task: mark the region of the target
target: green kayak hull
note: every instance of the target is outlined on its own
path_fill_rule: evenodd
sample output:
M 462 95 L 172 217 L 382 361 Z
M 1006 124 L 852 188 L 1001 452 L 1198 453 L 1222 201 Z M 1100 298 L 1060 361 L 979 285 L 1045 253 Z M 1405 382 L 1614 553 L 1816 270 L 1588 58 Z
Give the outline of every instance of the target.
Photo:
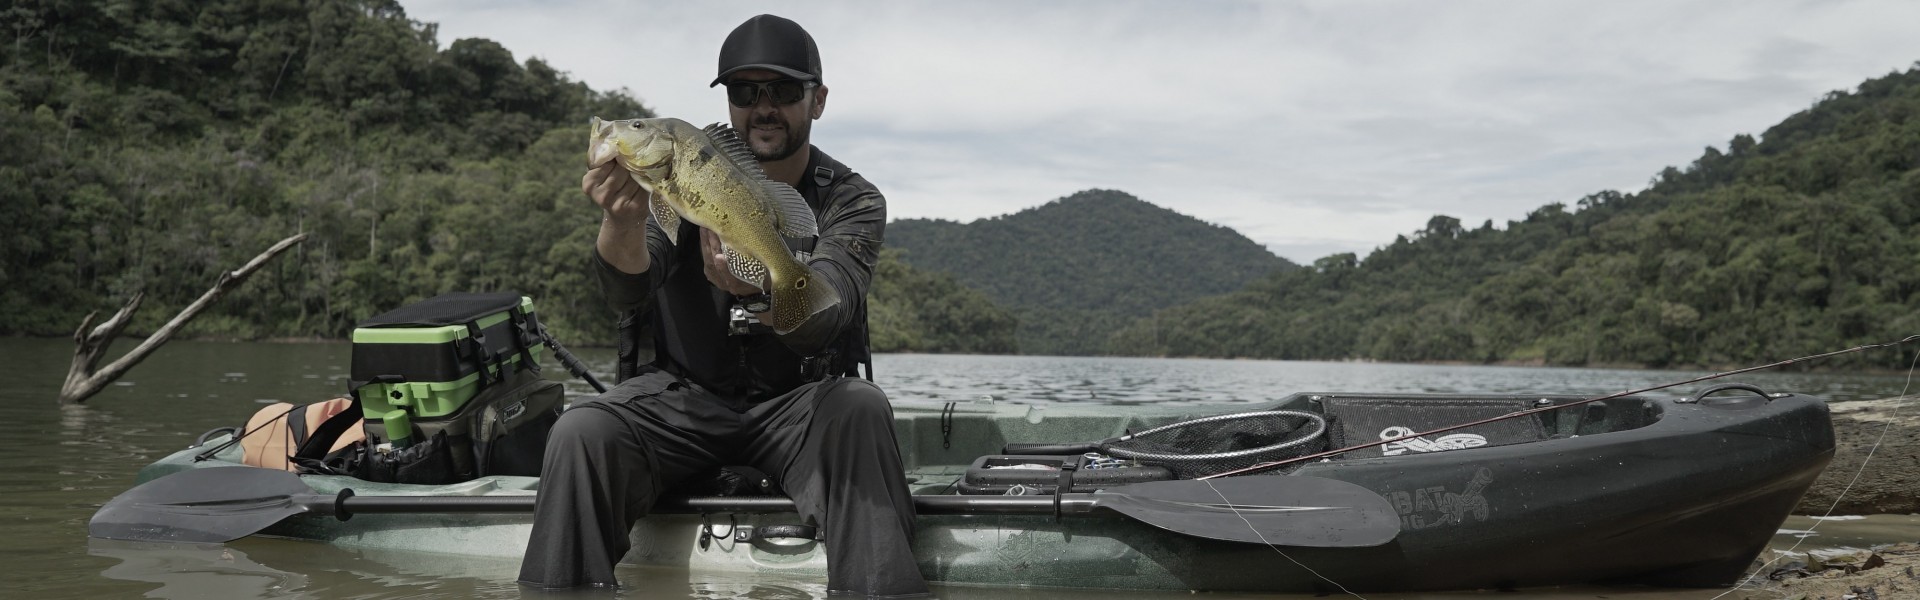
M 1322 592 L 1499 588 L 1600 582 L 1705 587 L 1735 584 L 1833 454 L 1833 434 L 1824 402 L 1807 396 L 1778 395 L 1741 401 L 1695 402 L 1633 397 L 1533 416 L 1550 436 L 1537 441 L 1395 456 L 1354 454 L 1306 464 L 1289 473 L 1343 480 L 1367 487 L 1387 498 L 1401 514 L 1401 533 L 1390 544 L 1366 548 L 1277 547 L 1187 537 L 1119 516 L 1056 519 L 1049 515 L 921 515 L 913 548 L 929 581 L 973 585 L 1173 590 Z M 1566 397 L 1297 394 L 1273 406 L 1148 406 L 895 403 L 896 428 L 915 494 L 951 494 L 975 457 L 997 453 L 1008 442 L 1095 441 L 1203 415 L 1271 408 L 1318 410 L 1330 399 L 1411 401 L 1466 398 L 1524 399 L 1545 404 L 1572 402 Z M 734 533 L 799 523 L 797 514 L 652 514 L 635 526 L 626 563 L 738 574 L 825 579 L 824 542 L 786 538 L 736 540 Z M 528 514 L 364 514 L 347 520 L 303 515 L 278 523 L 260 535 L 321 542 L 354 549 L 518 559 L 532 527 Z M 350 487 L 356 495 L 531 496 L 538 490 L 537 477 L 489 477 L 447 486 L 381 484 L 338 476 L 302 476 L 316 493 L 331 494 Z M 140 470 L 139 483 L 187 469 L 234 466 L 240 459 L 237 447 L 196 462 L 205 446 L 172 454 Z

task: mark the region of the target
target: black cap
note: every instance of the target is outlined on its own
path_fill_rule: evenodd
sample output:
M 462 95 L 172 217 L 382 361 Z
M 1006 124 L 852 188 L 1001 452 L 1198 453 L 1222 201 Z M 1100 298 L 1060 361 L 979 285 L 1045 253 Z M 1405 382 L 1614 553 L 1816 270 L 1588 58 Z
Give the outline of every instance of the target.
M 709 87 L 718 85 L 735 72 L 751 69 L 765 69 L 803 80 L 820 81 L 822 73 L 818 49 L 810 35 L 795 22 L 778 16 L 763 14 L 749 19 L 731 32 L 724 42 L 720 51 L 718 65 L 719 74 Z

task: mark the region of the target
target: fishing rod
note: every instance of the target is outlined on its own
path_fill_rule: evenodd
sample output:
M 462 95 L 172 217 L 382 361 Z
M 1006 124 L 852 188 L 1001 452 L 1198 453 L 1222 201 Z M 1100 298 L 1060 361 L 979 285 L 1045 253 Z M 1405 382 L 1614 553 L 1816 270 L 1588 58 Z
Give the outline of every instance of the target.
M 584 363 L 560 344 L 556 338 L 548 332 L 543 324 L 539 324 L 537 332 L 537 336 L 542 343 L 554 352 L 555 356 L 571 374 L 584 380 L 599 393 L 606 393 L 609 389 L 594 377 Z
M 1519 411 L 1503 415 L 1401 436 L 1389 438 L 1282 460 L 1263 462 L 1242 468 L 1194 478 L 1204 480 L 1260 472 L 1292 464 L 1314 460 L 1413 438 L 1419 438 L 1514 418 L 1674 387 L 1745 373 L 1873 349 L 1900 345 L 1920 339 L 1920 335 L 1914 335 L 1896 341 L 1858 346 L 1852 348 L 1790 359 L 1764 365 L 1743 368 L 1645 388 L 1625 391 L 1563 404 Z

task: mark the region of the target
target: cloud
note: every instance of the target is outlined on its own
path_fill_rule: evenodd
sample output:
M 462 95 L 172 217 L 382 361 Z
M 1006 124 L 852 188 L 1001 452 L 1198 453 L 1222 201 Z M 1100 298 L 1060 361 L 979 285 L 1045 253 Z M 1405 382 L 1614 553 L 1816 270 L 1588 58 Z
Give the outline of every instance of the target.
M 1115 188 L 1241 232 L 1298 263 L 1343 250 L 1364 253 L 1444 212 L 1469 224 L 1522 218 L 1528 210 L 1606 189 L 1637 190 L 1664 166 L 1688 164 L 1707 146 L 1761 130 L 1835 90 L 1912 65 L 1920 57 L 1919 2 L 1492 2 L 928 3 L 807 2 L 641 3 L 416 0 L 403 2 L 413 18 L 439 23 L 443 45 L 459 37 L 490 37 L 524 57 L 537 56 L 600 89 L 627 87 L 662 114 L 705 123 L 725 118 L 722 92 L 708 88 L 719 41 L 739 22 L 762 11 L 783 14 L 806 25 L 820 45 L 831 95 L 827 115 L 815 128 L 817 144 L 873 179 L 889 195 L 892 216 L 968 220 L 1011 212 L 1089 187 Z

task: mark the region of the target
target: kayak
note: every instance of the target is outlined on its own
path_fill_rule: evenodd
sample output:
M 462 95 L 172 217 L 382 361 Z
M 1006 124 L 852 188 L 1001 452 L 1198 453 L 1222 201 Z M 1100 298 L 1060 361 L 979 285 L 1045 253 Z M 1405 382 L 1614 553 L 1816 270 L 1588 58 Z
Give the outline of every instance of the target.
M 928 581 L 972 585 L 1216 591 L 1354 592 L 1510 588 L 1595 582 L 1714 588 L 1736 584 L 1834 454 L 1834 437 L 1825 402 L 1802 394 L 1766 394 L 1742 385 L 1743 392 L 1680 399 L 1632 396 L 1588 403 L 1566 396 L 1302 393 L 1259 407 L 896 402 L 896 434 L 919 507 L 914 552 Z M 1205 510 L 1196 503 L 1171 505 L 1172 522 L 1111 507 L 1130 490 L 1166 490 L 1183 483 L 1113 479 L 1113 490 L 1081 493 L 1118 471 L 1081 468 L 1054 503 L 1060 475 L 1043 457 L 1007 455 L 1007 446 L 1107 440 L 1213 415 L 1246 410 L 1302 411 L 1323 417 L 1310 450 L 1381 444 L 1243 476 L 1208 480 L 1286 487 L 1327 480 L 1362 491 L 1390 521 L 1383 537 L 1339 541 L 1341 529 L 1301 526 L 1337 540 L 1212 535 L 1190 528 L 1180 510 Z M 628 563 L 709 571 L 825 579 L 824 544 L 777 497 L 668 500 L 633 528 Z M 348 548 L 518 558 L 530 533 L 531 514 L 450 512 L 361 514 L 300 514 L 265 526 L 257 535 L 322 542 Z M 318 496 L 488 498 L 529 506 L 539 479 L 498 475 L 440 486 L 375 483 L 342 476 L 301 475 L 298 485 Z M 198 468 L 241 468 L 238 446 L 195 460 L 227 438 L 222 434 L 142 468 L 137 484 Z M 1429 436 L 1412 434 L 1520 411 L 1568 406 Z M 1314 518 L 1255 514 L 1237 496 L 1225 510 L 1255 519 Z M 1062 464 L 1106 464 L 1113 457 L 1073 458 Z M 1137 461 L 1131 474 L 1154 471 L 1150 461 Z

